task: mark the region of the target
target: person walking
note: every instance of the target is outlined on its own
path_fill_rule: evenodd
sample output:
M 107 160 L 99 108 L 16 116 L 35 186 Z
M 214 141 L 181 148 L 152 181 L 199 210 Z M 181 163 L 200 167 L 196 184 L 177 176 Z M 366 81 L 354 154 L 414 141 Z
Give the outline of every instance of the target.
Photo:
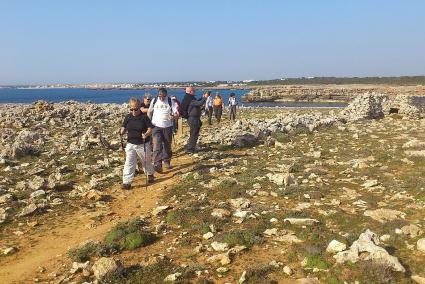
M 173 118 L 173 133 L 176 134 L 177 134 L 178 128 L 178 120 L 180 116 L 181 112 L 181 104 L 179 100 L 178 100 L 176 96 L 172 96 L 171 98 L 174 103 L 175 103 L 178 115 L 177 116 L 174 120 Z
M 213 101 L 213 105 L 214 113 L 216 119 L 218 123 L 220 123 L 223 111 L 224 105 L 224 103 L 220 94 L 217 92 Z
M 150 149 L 151 148 L 146 146 L 149 144 L 150 136 L 152 132 L 152 125 L 150 120 L 146 115 L 142 115 L 140 108 L 141 104 L 140 100 L 136 98 L 132 98 L 129 100 L 130 114 L 127 114 L 124 120 L 119 132 L 122 137 L 127 132 L 127 143 L 125 147 L 126 158 L 123 171 L 123 180 L 122 189 L 131 189 L 131 184 L 135 174 L 136 166 L 138 156 L 143 162 L 143 168 L 148 177 L 147 182 L 151 184 L 154 180 L 154 170 L 152 166 L 151 159 L 152 153 Z
M 205 104 L 207 98 L 207 94 L 206 92 L 200 100 L 196 100 L 195 95 L 195 89 L 192 87 L 186 87 L 186 93 L 182 105 L 183 117 L 187 117 L 188 119 L 190 131 L 190 136 L 187 144 L 185 148 L 187 153 L 192 154 L 196 152 L 196 146 L 199 135 L 200 130 L 202 123 L 200 118 L 202 113 L 201 107 Z
M 238 104 L 237 101 L 235 93 L 231 93 L 229 99 L 228 103 L 229 109 L 229 119 L 231 120 L 235 120 L 236 118 L 236 109 Z
M 152 95 L 149 93 L 145 93 L 143 99 L 143 103 L 142 101 L 140 109 L 143 115 L 147 115 L 149 110 L 150 104 L 152 99 Z
M 157 96 L 151 103 L 148 112 L 148 116 L 151 118 L 153 127 L 152 132 L 153 156 L 154 170 L 159 173 L 162 173 L 162 165 L 163 162 L 167 170 L 171 169 L 172 148 L 173 126 L 173 120 L 178 117 L 178 111 L 175 103 L 167 95 L 167 90 L 164 88 L 159 88 Z
M 211 125 L 212 125 L 213 107 L 213 99 L 211 95 L 211 91 L 207 91 L 206 94 L 207 94 L 206 105 L 207 114 L 208 120 L 208 124 Z

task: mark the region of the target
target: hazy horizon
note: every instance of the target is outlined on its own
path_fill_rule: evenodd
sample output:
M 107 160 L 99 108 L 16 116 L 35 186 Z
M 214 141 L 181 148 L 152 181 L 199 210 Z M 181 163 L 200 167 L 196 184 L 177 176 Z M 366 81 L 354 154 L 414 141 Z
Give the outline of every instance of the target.
M 97 0 L 53 1 L 49 0 L 33 1 L 16 0 L 12 1 L 0 0 L 0 39 L 0 85 L 16 85 L 162 82 L 266 80 L 280 78 L 319 77 L 366 77 L 425 76 L 425 39 L 424 35 L 425 19 L 422 15 L 425 8 L 425 1 L 413 0 L 408 2 L 391 0 L 360 1 L 346 2 L 332 0 L 316 1 L 282 1 L 272 0 L 260 2 L 252 0 L 202 2 L 193 0 L 152 2 L 148 1 L 124 1 L 108 2 Z

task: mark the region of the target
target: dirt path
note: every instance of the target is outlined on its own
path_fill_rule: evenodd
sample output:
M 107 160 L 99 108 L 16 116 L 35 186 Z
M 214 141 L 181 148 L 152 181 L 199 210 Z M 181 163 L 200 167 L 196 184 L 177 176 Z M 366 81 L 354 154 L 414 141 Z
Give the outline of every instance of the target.
M 156 183 L 150 186 L 145 191 L 145 180 L 143 174 L 136 177 L 131 191 L 122 191 L 119 184 L 115 185 L 112 189 L 108 190 L 114 199 L 109 203 L 110 207 L 107 218 L 104 218 L 100 223 L 96 222 L 92 229 L 89 225 L 94 223 L 92 217 L 85 209 L 81 209 L 73 213 L 62 220 L 58 220 L 58 224 L 47 231 L 27 236 L 19 245 L 19 251 L 11 256 L 0 258 L 0 283 L 34 283 L 34 277 L 41 266 L 47 268 L 56 267 L 62 263 L 69 248 L 76 246 L 88 239 L 97 240 L 102 239 L 106 232 L 118 222 L 126 220 L 132 216 L 137 216 L 148 213 L 157 206 L 156 202 L 162 193 L 161 189 L 174 183 L 178 174 L 190 171 L 193 164 L 191 159 L 187 156 L 183 156 L 173 159 L 174 168 L 170 171 L 161 175 L 157 175 Z

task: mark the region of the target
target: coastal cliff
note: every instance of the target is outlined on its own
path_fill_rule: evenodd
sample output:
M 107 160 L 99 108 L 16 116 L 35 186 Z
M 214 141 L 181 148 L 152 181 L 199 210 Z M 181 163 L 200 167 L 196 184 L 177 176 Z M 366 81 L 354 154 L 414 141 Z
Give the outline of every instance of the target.
M 339 102 L 351 102 L 358 94 L 369 93 L 381 93 L 389 95 L 405 94 L 408 95 L 425 95 L 425 86 L 403 86 L 403 87 L 368 85 L 316 85 L 310 86 L 304 85 L 290 86 L 271 86 L 255 88 L 241 98 L 243 102 L 268 102 L 291 101 L 306 101 Z

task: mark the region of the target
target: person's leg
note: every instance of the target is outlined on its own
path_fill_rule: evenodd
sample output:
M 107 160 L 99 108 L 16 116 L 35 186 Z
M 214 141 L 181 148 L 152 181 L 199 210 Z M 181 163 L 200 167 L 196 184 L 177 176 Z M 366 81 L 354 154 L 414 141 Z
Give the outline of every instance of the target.
M 194 140 L 195 136 L 196 124 L 197 119 L 192 117 L 189 117 L 188 121 L 189 123 L 190 134 L 187 145 L 186 147 L 187 151 L 195 151 L 195 146 L 196 142 Z
M 152 165 L 152 152 L 149 146 L 149 142 L 145 143 L 145 147 L 143 144 L 139 145 L 137 145 L 136 150 L 138 156 L 142 161 L 144 170 L 146 175 L 150 176 L 154 174 L 154 169 Z M 146 152 L 146 159 L 145 156 L 145 150 Z
M 161 128 L 157 127 L 154 127 L 152 131 L 152 139 L 153 149 L 153 153 L 152 157 L 154 166 L 158 170 L 162 168 L 162 147 L 162 133 Z
M 218 123 L 220 123 L 223 109 L 221 108 L 223 107 L 219 107 L 218 110 L 218 115 L 217 119 Z
M 218 121 L 218 108 L 216 107 L 212 108 L 214 109 L 214 115 L 217 121 Z
M 163 145 L 163 161 L 168 169 L 170 168 L 171 164 L 170 164 L 172 156 L 172 142 L 173 136 L 172 127 L 167 127 L 169 128 L 164 128 L 162 129 Z
M 136 167 L 137 159 L 137 155 L 133 144 L 129 143 L 127 143 L 125 150 L 126 154 L 126 158 L 123 171 L 123 182 L 124 186 L 126 184 L 130 185 L 134 177 Z
M 212 108 L 209 108 L 208 106 L 208 124 L 211 125 L 212 125 L 211 119 L 212 117 Z
M 236 119 L 236 114 L 237 106 L 236 105 L 232 107 L 235 109 L 233 111 L 234 119 Z

